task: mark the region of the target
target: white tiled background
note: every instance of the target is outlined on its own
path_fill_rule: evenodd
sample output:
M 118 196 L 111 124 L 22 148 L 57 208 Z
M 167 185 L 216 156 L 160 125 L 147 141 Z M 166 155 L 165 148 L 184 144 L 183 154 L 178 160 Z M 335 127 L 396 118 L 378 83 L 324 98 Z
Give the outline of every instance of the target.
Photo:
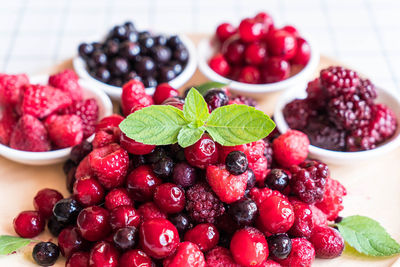
M 272 14 L 277 25 L 294 24 L 302 31 L 316 40 L 322 53 L 340 60 L 371 77 L 376 83 L 400 92 L 400 0 L 395 0 L 0 0 L 0 72 L 21 72 L 36 73 L 74 55 L 78 44 L 83 40 L 90 41 L 106 32 L 112 25 L 132 19 L 140 30 L 149 28 L 161 31 L 194 33 L 192 32 L 212 33 L 220 22 L 227 21 L 238 23 L 241 18 L 254 15 L 258 11 L 263 10 Z

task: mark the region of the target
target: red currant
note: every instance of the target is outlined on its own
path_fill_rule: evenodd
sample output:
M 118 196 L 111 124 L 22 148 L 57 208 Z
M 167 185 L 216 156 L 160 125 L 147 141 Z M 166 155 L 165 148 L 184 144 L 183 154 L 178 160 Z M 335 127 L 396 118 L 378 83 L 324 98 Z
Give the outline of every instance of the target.
M 242 20 L 239 26 L 239 31 L 240 37 L 243 41 L 248 42 L 252 42 L 260 40 L 264 32 L 263 31 L 263 24 L 260 22 L 254 19 L 248 18 Z
M 222 42 L 223 42 L 236 33 L 236 29 L 232 24 L 228 23 L 223 23 L 219 25 L 216 30 L 216 35 L 219 41 Z
M 210 68 L 218 74 L 222 76 L 226 76 L 228 75 L 230 71 L 230 67 L 227 61 L 222 54 L 217 54 L 210 59 L 209 64 Z
M 270 57 L 266 62 L 261 70 L 261 76 L 262 76 L 265 83 L 272 83 L 281 81 L 289 77 L 290 73 L 290 66 L 288 62 L 287 61 L 277 57 Z

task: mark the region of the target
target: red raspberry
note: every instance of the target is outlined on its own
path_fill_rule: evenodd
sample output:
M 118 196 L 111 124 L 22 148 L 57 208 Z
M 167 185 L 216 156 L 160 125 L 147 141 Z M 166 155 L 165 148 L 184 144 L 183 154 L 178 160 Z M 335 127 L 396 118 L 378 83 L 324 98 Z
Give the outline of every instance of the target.
M 246 66 L 242 68 L 239 74 L 238 81 L 243 83 L 247 83 L 254 84 L 260 83 L 260 73 L 259 69 L 253 66 Z
M 230 250 L 236 262 L 246 267 L 256 266 L 259 265 L 267 259 L 269 254 L 268 245 L 264 235 L 260 231 L 255 228 L 250 227 L 246 227 L 246 228 L 239 230 L 234 234 L 230 243 Z
M 48 139 L 47 131 L 43 123 L 34 117 L 30 115 L 21 116 L 14 129 L 11 135 L 10 140 L 10 147 L 16 149 L 20 150 L 37 152 L 48 151 L 50 150 L 50 143 Z
M 117 267 L 118 265 L 119 252 L 117 250 L 113 245 L 106 241 L 102 241 L 97 243 L 96 243 L 90 252 L 89 265 L 94 267 L 101 266 L 113 267 Z
M 186 159 L 190 165 L 203 169 L 205 169 L 208 165 L 217 163 L 218 159 L 218 150 L 215 142 L 205 133 L 196 143 L 190 146 L 185 148 L 184 151 Z
M 109 222 L 109 212 L 103 208 L 96 206 L 92 206 L 84 209 L 79 213 L 77 220 L 77 226 L 83 238 L 89 241 L 96 241 L 101 240 L 107 236 L 111 230 Z
M 75 181 L 73 189 L 73 196 L 75 200 L 76 200 L 84 207 L 92 206 L 98 204 L 103 200 L 104 196 L 104 190 L 100 183 L 95 179 L 88 176 Z
M 312 219 L 314 226 L 327 226 L 328 224 L 327 215 L 322 211 L 318 208 L 313 205 L 310 205 L 310 206 L 312 213 Z
M 273 83 L 281 81 L 289 77 L 290 75 L 291 68 L 289 62 L 279 57 L 269 57 L 263 65 L 261 69 L 261 75 L 263 78 L 263 82 L 268 83 Z
M 302 162 L 307 158 L 308 154 L 308 148 L 310 143 L 308 137 L 303 133 L 299 131 L 295 130 L 290 130 L 285 133 L 281 135 L 273 141 L 273 147 L 274 157 L 277 162 L 284 167 L 289 167 L 293 165 L 296 165 Z
M 74 102 L 75 101 L 79 101 L 82 99 L 83 91 L 78 82 L 79 78 L 73 70 L 68 69 L 63 71 L 56 74 L 50 76 L 48 81 L 49 85 L 62 90 L 63 91 L 68 93 Z
M 150 166 L 146 165 L 142 165 L 132 171 L 128 176 L 126 182 L 126 186 L 129 193 L 131 197 L 134 201 L 148 201 L 152 200 L 154 192 L 156 187 L 162 183 L 162 180 L 158 178 L 152 170 Z
M 247 171 L 239 175 L 234 175 L 229 173 L 226 169 L 225 165 L 219 164 L 221 165 L 209 165 L 206 170 L 206 177 L 209 184 L 221 201 L 229 204 L 234 202 L 238 200 L 243 197 L 246 189 L 248 177 Z
M 227 76 L 230 72 L 230 67 L 227 61 L 223 55 L 219 53 L 220 54 L 217 54 L 210 59 L 209 64 L 210 68 L 218 74 L 222 76 Z
M 126 176 L 129 162 L 129 158 L 128 153 L 117 144 L 112 144 L 101 148 L 95 149 L 88 155 L 90 168 L 92 169 L 99 181 L 106 189 L 111 189 L 119 186 L 123 184 Z
M 259 188 L 255 187 L 250 190 L 250 197 L 255 203 L 256 201 L 257 206 L 260 206 L 263 201 L 272 196 L 277 196 L 282 198 L 286 198 L 286 196 L 282 195 L 279 191 L 273 190 L 269 188 L 265 187 L 266 188 Z
M 139 226 L 141 219 L 140 221 L 140 216 L 137 210 L 132 206 L 119 206 L 111 210 L 109 218 L 110 224 L 113 231 L 117 230 L 121 228 L 128 227 L 132 226 L 137 228 Z
M 74 114 L 80 117 L 82 121 L 84 138 L 86 138 L 90 136 L 94 133 L 96 124 L 98 119 L 98 115 L 99 109 L 98 105 L 95 99 L 91 98 L 89 99 L 83 100 L 75 102 L 65 110 L 66 115 L 67 114 Z
M 267 260 L 260 265 L 258 266 L 261 267 L 281 267 L 283 266 L 278 263 L 272 260 L 267 259 Z
M 185 233 L 184 238 L 185 241 L 189 241 L 197 245 L 201 251 L 206 252 L 215 247 L 217 244 L 219 240 L 219 233 L 216 227 L 212 224 L 208 223 L 203 223 L 205 224 L 199 224 Z
M 45 226 L 45 220 L 42 216 L 38 211 L 23 211 L 13 220 L 13 224 L 15 232 L 21 237 L 26 238 L 32 238 L 38 235 L 44 230 Z
M 66 93 L 58 89 L 49 86 L 43 85 L 29 85 L 25 90 L 22 103 L 21 110 L 23 114 L 28 114 L 38 118 L 42 119 L 54 112 L 65 108 L 72 104 L 72 100 L 68 93 Z
M 48 130 L 49 137 L 53 144 L 58 148 L 65 148 L 74 146 L 81 143 L 83 139 L 83 126 L 82 121 L 79 116 L 73 115 L 52 115 L 47 118 L 45 122 Z
M 121 103 L 121 107 L 124 115 L 126 116 L 130 114 L 130 112 L 134 106 L 138 105 L 149 106 L 153 104 L 153 99 L 145 93 L 145 88 L 143 84 L 143 83 L 137 80 L 130 80 L 128 83 L 124 84 L 122 88 Z
M 17 123 L 17 119 L 16 115 L 13 110 L 10 106 L 5 106 L 7 107 L 0 108 L 0 143 L 7 146 L 9 145 L 11 135 Z
M 158 186 L 157 187 L 154 192 L 154 201 L 160 209 L 168 213 L 179 213 L 184 209 L 185 205 L 185 192 L 179 187 L 175 184 L 171 183 L 165 183 Z
M 115 114 L 105 117 L 98 122 L 95 127 L 95 132 L 101 131 L 101 130 L 105 131 L 109 130 L 113 131 L 114 128 L 118 128 L 120 123 L 124 120 L 124 117 L 121 116 L 117 114 Z
M 219 25 L 216 30 L 216 36 L 221 43 L 228 39 L 229 38 L 236 33 L 237 30 L 232 24 L 228 23 L 223 23 Z
M 29 85 L 29 79 L 26 74 L 11 75 L 5 74 L 0 74 L 0 104 L 4 106 L 5 105 L 9 105 L 13 106 L 17 104 L 20 100 L 20 99 L 23 94 L 24 86 Z
M 168 267 L 205 267 L 206 265 L 203 253 L 201 251 L 197 245 L 193 243 L 189 242 L 183 242 L 178 245 L 175 253 L 167 258 L 163 262 L 163 266 Z
M 85 267 L 89 266 L 89 253 L 87 252 L 75 252 L 67 259 L 66 263 L 66 267 Z
M 265 59 L 267 56 L 267 51 L 265 45 L 260 43 L 251 43 L 246 47 L 245 54 L 245 59 L 248 64 L 253 65 L 258 65 L 262 63 Z
M 93 149 L 100 148 L 108 145 L 113 143 L 117 143 L 119 142 L 119 138 L 113 133 L 109 131 L 104 131 L 102 130 L 95 133 L 92 143 Z
M 240 36 L 241 39 L 246 42 L 252 42 L 260 40 L 264 32 L 263 28 L 263 24 L 257 20 L 249 18 L 246 18 L 241 21 L 238 29 Z
M 163 103 L 166 99 L 171 97 L 175 97 L 179 95 L 178 91 L 171 86 L 167 83 L 158 84 L 153 95 L 153 97 L 154 103 L 158 105 Z
M 138 213 L 140 214 L 142 223 L 143 222 L 149 220 L 158 218 L 167 219 L 167 214 L 159 209 L 155 203 L 153 202 L 148 202 L 143 204 L 138 208 Z
M 342 204 L 343 200 L 343 196 L 347 195 L 345 187 L 336 180 L 327 178 L 326 181 L 325 192 L 321 201 L 315 204 L 317 208 L 321 210 L 327 215 L 327 219 L 331 221 L 335 220 L 338 216 L 339 212 L 344 209 Z
M 294 237 L 300 237 L 309 238 L 312 232 L 314 227 L 313 218 L 313 214 L 310 205 L 304 203 L 296 200 L 291 200 L 291 205 L 292 203 L 295 218 L 294 221 L 293 225 L 289 231 L 289 234 Z
M 266 33 L 274 27 L 274 23 L 272 18 L 268 13 L 264 12 L 260 12 L 254 17 L 256 21 L 258 21 L 262 23 L 264 28 L 266 32 Z
M 122 267 L 152 267 L 153 263 L 150 257 L 145 253 L 141 250 L 137 249 L 133 249 L 126 252 L 122 255 L 119 261 L 119 265 Z
M 289 255 L 286 259 L 276 259 L 277 262 L 284 266 L 309 267 L 311 267 L 311 266 L 315 258 L 315 251 L 313 246 L 310 242 L 305 239 L 301 238 L 295 238 L 293 239 L 292 240 L 292 249 Z
M 326 226 L 324 227 L 317 226 L 313 231 L 311 236 L 309 240 L 313 245 L 315 249 L 316 256 L 319 258 L 323 258 L 328 259 L 339 257 L 342 253 L 344 248 L 344 238 L 340 235 L 339 231 L 331 227 Z
M 307 42 L 307 41 L 300 37 L 299 36 L 296 40 L 297 44 L 297 51 L 293 58 L 291 60 L 292 63 L 304 66 L 307 65 L 311 55 L 311 50 L 310 46 Z
M 148 154 L 153 151 L 156 146 L 154 145 L 150 145 L 141 143 L 134 140 L 128 137 L 122 132 L 121 131 L 120 140 L 121 147 L 128 151 L 130 153 L 136 155 L 143 155 Z
M 81 250 L 85 249 L 87 245 L 87 243 L 83 238 L 80 233 L 78 228 L 70 226 L 66 228 L 61 231 L 58 237 L 58 245 L 60 249 L 61 254 L 65 257 L 68 258 L 74 253 Z
M 105 206 L 108 210 L 112 210 L 116 207 L 126 205 L 133 205 L 133 201 L 130 198 L 126 189 L 124 188 L 115 188 L 108 192 L 108 193 L 105 198 Z
M 295 218 L 294 214 L 293 207 L 287 199 L 283 197 L 273 195 L 263 201 L 259 206 L 259 215 L 260 221 L 264 229 L 273 234 L 280 233 L 284 233 L 288 231 L 292 227 Z
M 293 58 L 296 54 L 297 50 L 297 43 L 295 37 L 290 33 L 284 30 L 278 30 L 276 31 L 275 31 L 269 35 L 268 44 L 268 48 L 270 52 L 273 56 L 279 57 L 285 60 L 289 60 Z
M 240 265 L 235 262 L 229 250 L 223 247 L 221 247 L 217 246 L 206 254 L 205 256 L 206 260 L 206 266 L 221 267 L 240 267 Z
M 39 211 L 42 216 L 46 219 L 50 217 L 53 213 L 52 211 L 54 206 L 59 200 L 63 199 L 63 198 L 62 194 L 55 190 L 47 188 L 46 188 L 39 191 L 34 198 L 33 203 L 35 209 Z

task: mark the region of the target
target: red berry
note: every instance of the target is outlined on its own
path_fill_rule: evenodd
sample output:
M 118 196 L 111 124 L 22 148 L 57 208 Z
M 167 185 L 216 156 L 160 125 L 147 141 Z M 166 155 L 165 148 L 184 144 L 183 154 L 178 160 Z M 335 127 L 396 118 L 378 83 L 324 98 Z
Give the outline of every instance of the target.
M 225 59 L 230 63 L 235 64 L 241 64 L 244 58 L 245 45 L 239 40 L 233 40 L 231 41 L 227 41 L 229 42 L 228 44 L 224 44 L 223 54 Z
M 297 29 L 293 26 L 289 25 L 284 26 L 281 30 L 283 30 L 291 34 L 295 37 L 297 37 L 295 38 L 299 37 L 299 33 Z
M 228 23 L 223 23 L 219 25 L 216 30 L 216 35 L 218 39 L 221 43 L 228 39 L 229 38 L 236 33 L 237 30 L 232 24 Z
M 66 262 L 66 267 L 88 267 L 89 265 L 89 258 L 90 254 L 87 252 L 83 252 L 79 251 L 72 254 L 71 257 L 68 258 Z
M 5 74 L 0 74 L 0 104 L 4 106 L 9 105 L 13 106 L 17 104 L 20 100 L 20 99 L 23 94 L 24 87 L 25 85 L 29 85 L 29 79 L 26 74 L 11 75 Z
M 240 73 L 239 74 L 238 81 L 244 83 L 255 84 L 260 83 L 260 72 L 258 68 L 251 66 L 246 66 L 242 68 Z
M 313 245 L 307 240 L 303 238 L 296 238 L 292 239 L 292 248 L 291 252 L 287 258 L 285 259 L 276 259 L 277 262 L 284 266 L 292 266 L 311 267 L 315 257 L 315 251 Z
M 262 202 L 259 206 L 259 215 L 260 221 L 264 228 L 269 232 L 273 234 L 280 233 L 284 233 L 288 231 L 292 226 L 295 218 L 294 215 L 293 207 L 286 198 L 274 195 L 273 195 Z
M 115 207 L 127 205 L 129 206 L 133 206 L 133 201 L 131 200 L 127 191 L 125 188 L 116 188 L 108 192 L 108 193 L 105 198 L 105 207 L 109 210 L 111 210 L 115 208 Z
M 171 86 L 167 83 L 162 83 L 157 86 L 153 95 L 153 97 L 154 103 L 158 105 L 163 103 L 166 99 L 171 97 L 175 97 L 179 95 L 178 91 Z
M 168 267 L 205 267 L 206 265 L 203 253 L 200 250 L 197 245 L 190 242 L 183 242 L 178 245 L 175 253 L 163 261 L 163 266 Z
M 179 242 L 179 235 L 177 230 L 172 223 L 165 219 L 152 219 L 147 221 L 144 221 L 139 231 L 139 239 L 140 245 L 144 252 L 150 256 L 157 259 L 161 259 L 166 257 L 172 254 L 176 249 Z
M 247 46 L 245 52 L 245 59 L 248 64 L 253 65 L 258 65 L 265 61 L 265 60 L 267 56 L 267 52 L 266 48 L 264 44 L 259 43 L 255 42 L 257 43 L 252 43 Z
M 248 18 L 241 20 L 238 30 L 239 30 L 240 37 L 243 41 L 248 42 L 252 42 L 260 40 L 264 32 L 263 29 L 263 24 L 260 22 L 254 19 Z
M 80 179 L 87 176 L 94 176 L 94 173 L 89 163 L 89 156 L 87 155 L 79 164 L 77 168 L 75 173 L 75 177 L 76 179 Z
M 295 55 L 291 60 L 292 63 L 294 64 L 303 65 L 303 66 L 307 65 L 311 55 L 311 50 L 310 46 L 307 41 L 302 38 L 298 37 L 297 40 L 297 51 Z
M 78 82 L 79 78 L 74 71 L 70 69 L 66 69 L 66 70 L 50 76 L 48 81 L 49 85 L 62 90 L 63 91 L 69 94 L 73 101 L 77 101 L 81 100 L 83 95 L 83 91 Z
M 77 180 L 75 181 L 73 189 L 73 197 L 84 207 L 92 206 L 98 204 L 103 200 L 104 196 L 104 190 L 100 183 L 95 179 L 89 176 Z
M 297 165 L 302 162 L 307 158 L 308 154 L 308 148 L 310 143 L 307 136 L 303 133 L 299 131 L 295 130 L 290 130 L 285 133 L 281 135 L 273 141 L 273 148 L 275 160 L 284 167 L 289 167 L 293 165 Z
M 13 224 L 15 232 L 20 236 L 24 238 L 32 238 L 36 236 L 41 233 L 44 229 L 45 225 L 45 220 L 42 216 L 38 211 L 23 211 L 13 220 Z
M 61 254 L 65 257 L 68 258 L 74 253 L 83 249 L 86 248 L 87 243 L 83 238 L 80 233 L 77 227 L 70 227 L 63 229 L 60 233 L 58 237 L 58 245 L 60 249 Z
M 314 226 L 327 226 L 328 224 L 327 215 L 318 208 L 313 205 L 310 205 L 310 207 L 312 211 L 312 219 Z
M 167 214 L 159 209 L 154 203 L 155 202 L 149 202 L 142 204 L 138 209 L 138 213 L 140 214 L 142 222 L 153 219 L 157 218 L 161 218 L 165 219 L 167 218 Z
M 255 228 L 249 227 L 245 228 L 237 231 L 233 236 L 230 243 L 230 250 L 235 261 L 240 264 L 246 267 L 256 266 L 262 263 L 267 259 L 269 254 L 268 245 L 264 235 L 260 231 Z
M 240 265 L 235 262 L 229 250 L 223 247 L 221 247 L 217 246 L 205 255 L 206 259 L 206 266 L 221 267 L 240 267 Z
M 122 132 L 121 131 L 120 139 L 120 143 L 121 147 L 125 149 L 128 152 L 135 155 L 143 155 L 148 154 L 153 151 L 156 146 L 154 145 L 150 145 L 141 143 L 134 140 L 128 137 Z
M 337 218 L 340 211 L 343 210 L 343 196 L 347 195 L 345 187 L 336 180 L 328 178 L 326 178 L 325 192 L 321 201 L 315 204 L 317 208 L 318 208 L 327 215 L 327 219 L 331 221 L 335 220 Z
M 263 24 L 263 26 L 266 32 L 267 32 L 274 27 L 274 23 L 272 17 L 267 13 L 263 12 L 259 12 L 255 17 L 255 20 Z
M 152 200 L 154 192 L 156 187 L 162 183 L 162 180 L 157 177 L 152 170 L 150 166 L 146 165 L 142 165 L 132 171 L 127 177 L 126 185 L 129 193 L 131 197 L 134 201 L 148 201 Z
M 209 223 L 205 223 L 203 224 L 199 224 L 194 227 L 186 232 L 184 238 L 185 241 L 189 241 L 197 245 L 201 251 L 206 252 L 215 247 L 217 244 L 219 240 L 219 233 L 217 229 L 213 224 Z
M 183 190 L 175 184 L 171 183 L 165 183 L 160 185 L 155 189 L 154 196 L 154 201 L 160 209 L 168 213 L 176 213 L 180 212 L 184 209 L 185 205 L 185 194 Z
M 58 148 L 62 148 L 71 147 L 76 145 L 82 142 L 83 138 L 83 128 L 82 121 L 79 116 L 73 115 L 52 115 L 47 118 L 45 122 L 47 126 L 49 137 L 53 144 Z
M 118 206 L 111 211 L 109 219 L 111 227 L 114 231 L 121 228 L 131 226 L 138 227 L 140 222 L 140 218 L 139 214 L 135 208 L 131 206 Z
M 283 266 L 278 263 L 272 260 L 267 259 L 266 261 L 262 263 L 259 267 L 281 267 Z
M 93 149 L 104 147 L 112 143 L 118 143 L 119 139 L 119 137 L 117 136 L 109 130 L 110 131 L 104 131 L 102 130 L 95 133 L 92 143 Z
M 129 158 L 128 153 L 117 144 L 111 144 L 101 148 L 94 149 L 88 156 L 89 164 L 91 168 L 101 184 L 107 189 L 117 187 L 123 184 L 128 170 Z
M 96 243 L 94 247 L 92 248 L 90 252 L 89 263 L 89 267 L 116 267 L 118 266 L 118 262 L 119 254 L 117 250 L 113 245 L 108 242 L 104 241 L 103 241 Z
M 120 266 L 123 267 L 152 267 L 153 263 L 151 259 L 147 254 L 142 251 L 138 249 L 134 249 L 126 252 L 122 255 L 119 261 Z
M 77 220 L 77 225 L 81 234 L 86 240 L 91 241 L 97 241 L 102 239 L 106 237 L 110 231 L 109 218 L 109 212 L 103 208 L 96 206 L 91 206 L 93 207 L 88 207 L 82 210 L 79 214 Z
M 337 257 L 341 255 L 344 248 L 344 239 L 336 229 L 327 226 L 323 227 L 317 226 L 313 231 L 309 240 L 313 244 L 317 258 L 322 258 L 329 259 Z
M 86 138 L 90 136 L 94 133 L 96 124 L 98 119 L 99 108 L 97 102 L 94 98 L 90 98 L 90 99 L 83 100 L 75 102 L 72 105 L 65 109 L 64 113 L 67 114 L 73 114 L 78 116 L 81 118 L 83 127 L 83 132 L 84 138 Z
M 297 43 L 295 37 L 290 33 L 284 30 L 279 30 L 275 31 L 269 35 L 268 44 L 269 52 L 274 56 L 279 57 L 285 60 L 289 60 L 293 58 L 295 55 L 297 51 Z
M 56 203 L 63 198 L 62 194 L 55 190 L 46 188 L 39 191 L 34 198 L 33 203 L 34 206 L 37 211 L 39 211 L 42 216 L 46 219 L 50 217 L 53 214 L 52 211 L 55 204 Z
M 313 230 L 314 226 L 313 219 L 313 214 L 310 205 L 307 204 L 296 200 L 292 200 L 291 203 L 293 207 L 294 215 L 295 217 L 293 225 L 289 231 L 290 235 L 296 237 L 300 237 L 309 238 Z
M 217 54 L 210 59 L 209 64 L 210 68 L 218 74 L 222 76 L 227 76 L 230 72 L 230 68 L 229 64 L 225 58 L 222 54 Z
M 113 114 L 102 119 L 96 124 L 95 131 L 96 132 L 103 130 L 104 131 L 111 130 L 111 132 L 114 128 L 118 128 L 120 123 L 124 120 L 124 117 L 121 116 L 117 114 Z
M 289 77 L 290 73 L 290 64 L 285 60 L 281 58 L 277 57 L 270 57 L 264 64 L 262 69 L 261 67 L 261 74 L 265 83 L 272 83 L 281 81 Z
M 130 112 L 134 106 L 138 105 L 149 106 L 153 104 L 153 100 L 150 96 L 145 93 L 145 88 L 142 82 L 141 82 L 137 80 L 130 80 L 128 83 L 124 84 L 122 88 L 121 103 L 121 107 L 124 115 L 126 116 L 131 113 Z
M 272 196 L 278 196 L 284 198 L 286 197 L 279 192 L 280 191 L 273 190 L 267 187 L 261 188 L 255 187 L 250 190 L 250 197 L 255 203 L 256 201 L 257 206 L 260 206 L 263 201 Z
M 9 145 L 11 135 L 16 125 L 17 121 L 17 117 L 13 110 L 10 106 L 6 106 L 1 108 L 0 109 L 0 143 L 7 146 Z
M 203 134 L 203 136 L 194 144 L 190 146 L 185 148 L 184 151 L 186 159 L 190 165 L 203 169 L 205 169 L 208 165 L 217 163 L 218 159 L 218 151 L 217 147 L 215 143 L 207 134 Z

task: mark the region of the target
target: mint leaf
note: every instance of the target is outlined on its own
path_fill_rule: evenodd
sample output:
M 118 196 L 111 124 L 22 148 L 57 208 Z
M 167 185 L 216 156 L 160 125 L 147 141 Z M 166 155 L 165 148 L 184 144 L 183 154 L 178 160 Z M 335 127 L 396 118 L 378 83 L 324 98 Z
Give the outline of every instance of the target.
M 124 132 L 128 137 L 144 144 L 159 145 L 164 145 L 173 144 L 178 141 L 177 137 L 182 127 L 188 124 L 188 122 L 184 117 L 183 112 L 179 109 L 169 105 L 153 105 L 137 111 L 130 115 L 124 120 L 123 120 L 119 126 L 122 132 Z
M 217 82 L 210 81 L 212 82 L 207 82 L 202 84 L 198 86 L 196 86 L 196 89 L 204 96 L 207 92 L 209 90 L 215 88 L 222 88 L 227 86 L 228 84 Z
M 1 235 L 3 236 L 0 236 L 0 255 L 6 255 L 16 251 L 21 248 L 26 246 L 32 242 L 34 242 L 34 240 L 18 237 L 5 235 Z
M 355 216 L 346 217 L 341 222 L 337 224 L 339 230 L 344 239 L 348 244 L 359 252 L 371 256 L 389 256 L 400 253 L 400 245 L 393 239 L 390 236 L 386 231 L 379 223 L 372 219 L 364 216 L 355 215 Z
M 245 105 L 238 105 L 234 104 L 216 108 L 211 114 L 205 126 L 207 131 L 215 141 L 225 146 L 232 146 L 244 144 L 259 140 L 267 136 L 275 127 L 275 123 L 265 114 L 261 111 L 257 110 L 253 107 Z
M 204 127 L 196 128 L 191 128 L 188 126 L 184 126 L 180 131 L 178 135 L 178 144 L 182 147 L 184 148 L 194 144 L 195 143 L 200 139 L 205 130 Z
M 184 116 L 188 121 L 193 122 L 200 122 L 201 126 L 202 126 L 209 116 L 209 111 L 207 105 L 207 104 L 201 94 L 194 88 L 191 88 L 185 99 L 185 103 L 183 108 L 183 112 Z

